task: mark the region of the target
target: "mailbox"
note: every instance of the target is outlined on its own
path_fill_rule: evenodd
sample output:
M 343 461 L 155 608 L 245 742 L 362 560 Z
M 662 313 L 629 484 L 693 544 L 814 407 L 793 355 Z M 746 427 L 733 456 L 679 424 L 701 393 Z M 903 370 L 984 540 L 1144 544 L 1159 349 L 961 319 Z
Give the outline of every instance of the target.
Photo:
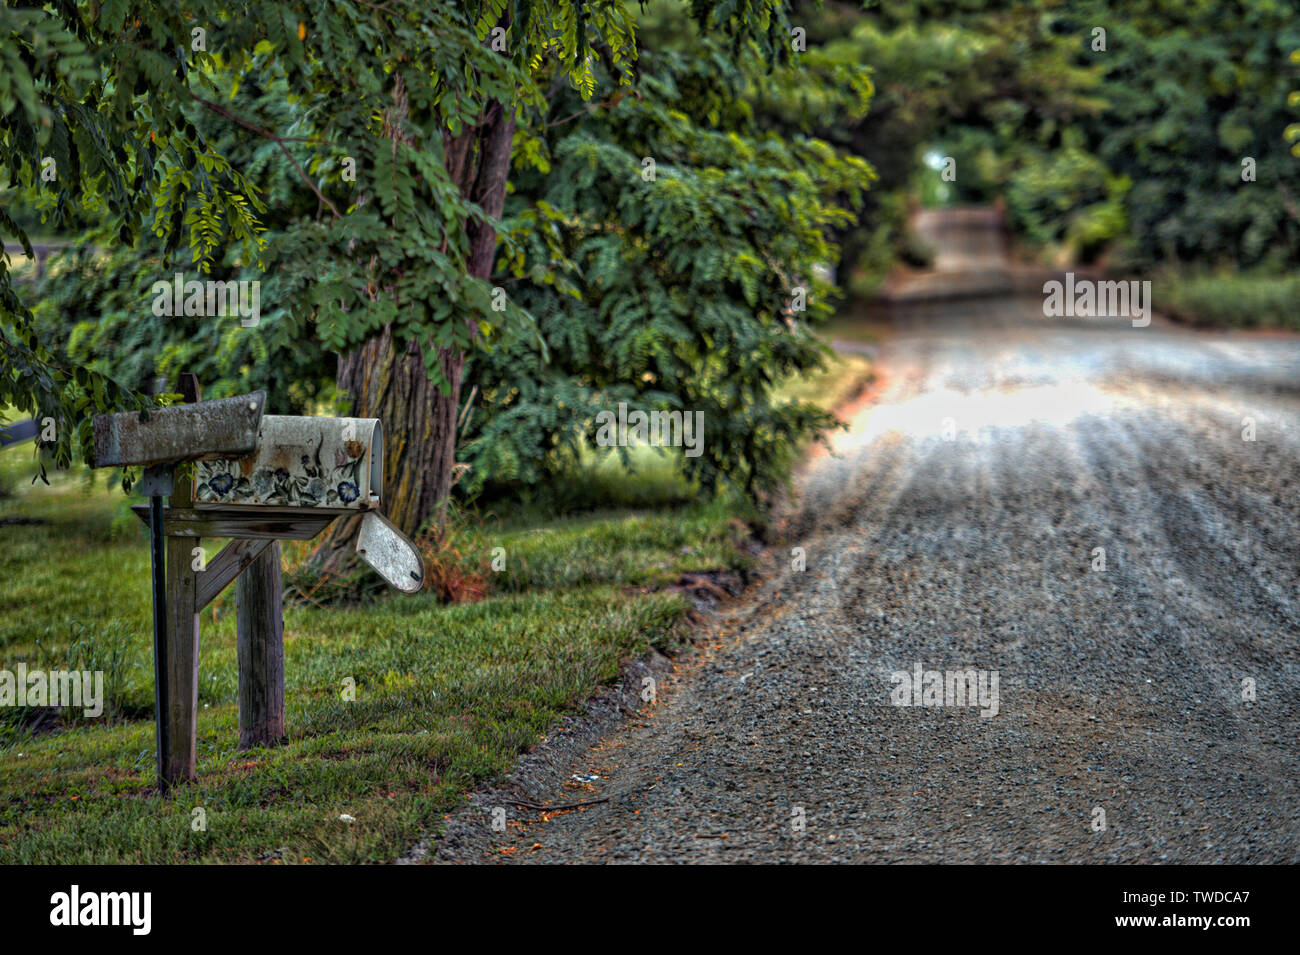
M 343 513 L 373 509 L 380 503 L 383 480 L 383 430 L 378 419 L 278 416 L 266 415 L 261 419 L 256 447 L 249 455 L 197 462 L 194 492 L 195 506 L 303 507 Z
M 155 714 L 160 791 L 178 781 L 195 778 L 197 728 L 199 612 L 229 584 L 246 572 L 258 579 L 237 602 L 241 747 L 277 739 L 285 735 L 279 539 L 312 539 L 340 516 L 358 517 L 356 553 L 396 589 L 412 594 L 424 584 L 423 562 L 414 544 L 382 515 L 384 462 L 383 429 L 378 419 L 263 415 L 266 395 L 262 392 L 213 401 L 199 401 L 197 383 L 192 376 L 181 376 L 190 403 L 143 412 L 97 415 L 93 423 L 95 466 L 145 466 L 142 486 L 151 503 L 133 509 L 150 528 L 154 623 Z M 204 537 L 232 539 L 210 562 L 194 564 L 197 542 Z M 278 657 L 279 665 L 245 666 L 245 645 L 258 660 Z M 193 461 L 193 481 L 175 481 L 175 467 Z
M 411 594 L 423 585 L 423 564 L 415 545 L 382 516 L 384 453 L 383 429 L 379 419 L 264 415 L 265 393 L 257 392 L 243 396 L 155 410 L 147 417 L 132 412 L 95 417 L 95 466 L 170 465 L 188 459 L 195 463 L 192 497 L 187 509 L 173 515 L 174 533 L 204 536 L 304 538 L 316 535 L 336 516 L 361 515 L 356 552 L 393 587 Z
M 196 461 L 193 509 L 256 513 L 257 509 L 297 509 L 314 514 L 363 514 L 356 545 L 358 554 L 394 588 L 411 594 L 423 585 L 423 565 L 416 548 L 398 529 L 379 514 L 383 483 L 383 429 L 378 419 L 263 415 L 261 419 L 255 448 L 247 455 Z

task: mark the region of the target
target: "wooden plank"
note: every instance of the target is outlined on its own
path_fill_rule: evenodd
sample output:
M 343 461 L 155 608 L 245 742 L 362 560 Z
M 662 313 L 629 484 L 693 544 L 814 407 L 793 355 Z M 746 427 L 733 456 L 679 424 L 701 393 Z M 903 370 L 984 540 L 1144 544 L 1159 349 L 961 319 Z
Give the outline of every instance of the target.
M 198 610 L 202 610 L 248 567 L 255 561 L 262 552 L 274 542 L 266 539 L 238 539 L 230 542 L 221 550 L 198 576 L 196 604 Z
M 285 706 L 281 560 L 280 543 L 270 542 L 241 576 L 236 584 L 238 677 L 239 749 L 245 749 L 278 743 L 285 738 Z
M 168 730 L 162 775 L 166 785 L 195 779 L 199 648 L 199 624 L 197 601 L 197 573 L 192 566 L 192 549 L 200 543 L 196 538 L 168 536 L 166 551 L 166 660 L 168 699 L 165 704 Z
M 28 419 L 0 428 L 0 449 L 5 448 L 26 441 L 35 439 L 39 433 L 38 423 L 33 419 Z
M 196 459 L 207 456 L 228 457 L 244 455 L 255 450 L 266 397 L 263 390 L 243 396 L 149 410 L 145 421 L 138 412 L 95 415 L 93 422 L 94 467 L 152 465 Z
M 164 513 L 164 524 L 167 535 L 189 537 L 309 540 L 318 535 L 339 515 L 334 513 L 324 513 L 298 508 L 278 508 L 256 507 L 244 511 L 189 508 L 165 508 Z M 131 509 L 144 523 L 148 524 L 149 514 L 147 505 L 134 505 Z

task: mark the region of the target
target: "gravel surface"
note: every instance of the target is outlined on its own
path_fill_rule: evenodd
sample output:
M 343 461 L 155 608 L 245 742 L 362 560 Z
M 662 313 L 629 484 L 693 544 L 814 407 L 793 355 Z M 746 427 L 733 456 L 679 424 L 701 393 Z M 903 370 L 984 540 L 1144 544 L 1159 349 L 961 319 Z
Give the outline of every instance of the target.
M 530 802 L 604 801 L 554 813 L 508 806 L 504 833 L 491 830 L 492 793 L 452 819 L 437 861 L 609 862 L 1298 862 L 1300 854 L 1300 338 L 1192 332 L 1158 321 L 1139 329 L 1122 320 L 1049 320 L 1042 316 L 1041 299 L 986 296 L 900 305 L 896 334 L 879 349 L 881 383 L 837 440 L 836 452 L 810 462 L 777 573 L 716 623 L 708 644 L 662 675 L 658 701 L 548 763 L 526 781 Z M 893 706 L 891 674 L 922 669 L 998 672 L 998 713 L 983 717 L 978 706 Z M 806 549 L 806 570 L 792 570 L 787 546 Z M 1243 418 L 1254 419 L 1255 441 L 1242 440 Z M 1256 700 L 1243 700 L 1244 680 L 1254 680 Z

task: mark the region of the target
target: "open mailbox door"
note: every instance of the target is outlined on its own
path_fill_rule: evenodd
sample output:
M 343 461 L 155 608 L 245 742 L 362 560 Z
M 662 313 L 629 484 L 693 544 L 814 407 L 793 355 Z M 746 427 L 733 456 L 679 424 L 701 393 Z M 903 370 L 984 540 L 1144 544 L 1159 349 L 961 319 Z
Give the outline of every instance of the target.
M 356 553 L 394 588 L 402 592 L 413 593 L 420 590 L 424 581 L 423 563 L 416 546 L 386 518 L 375 510 L 363 514 L 356 544 Z

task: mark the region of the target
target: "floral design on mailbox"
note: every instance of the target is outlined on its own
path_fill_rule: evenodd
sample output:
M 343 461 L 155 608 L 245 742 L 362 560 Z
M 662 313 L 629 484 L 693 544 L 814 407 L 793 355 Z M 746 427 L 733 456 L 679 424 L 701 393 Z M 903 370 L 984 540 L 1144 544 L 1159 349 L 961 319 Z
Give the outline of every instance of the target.
M 262 417 L 256 450 L 248 456 L 197 462 L 194 495 L 196 505 L 301 507 L 342 511 L 367 510 L 378 505 L 382 488 L 383 460 L 383 431 L 378 419 L 269 416 Z

